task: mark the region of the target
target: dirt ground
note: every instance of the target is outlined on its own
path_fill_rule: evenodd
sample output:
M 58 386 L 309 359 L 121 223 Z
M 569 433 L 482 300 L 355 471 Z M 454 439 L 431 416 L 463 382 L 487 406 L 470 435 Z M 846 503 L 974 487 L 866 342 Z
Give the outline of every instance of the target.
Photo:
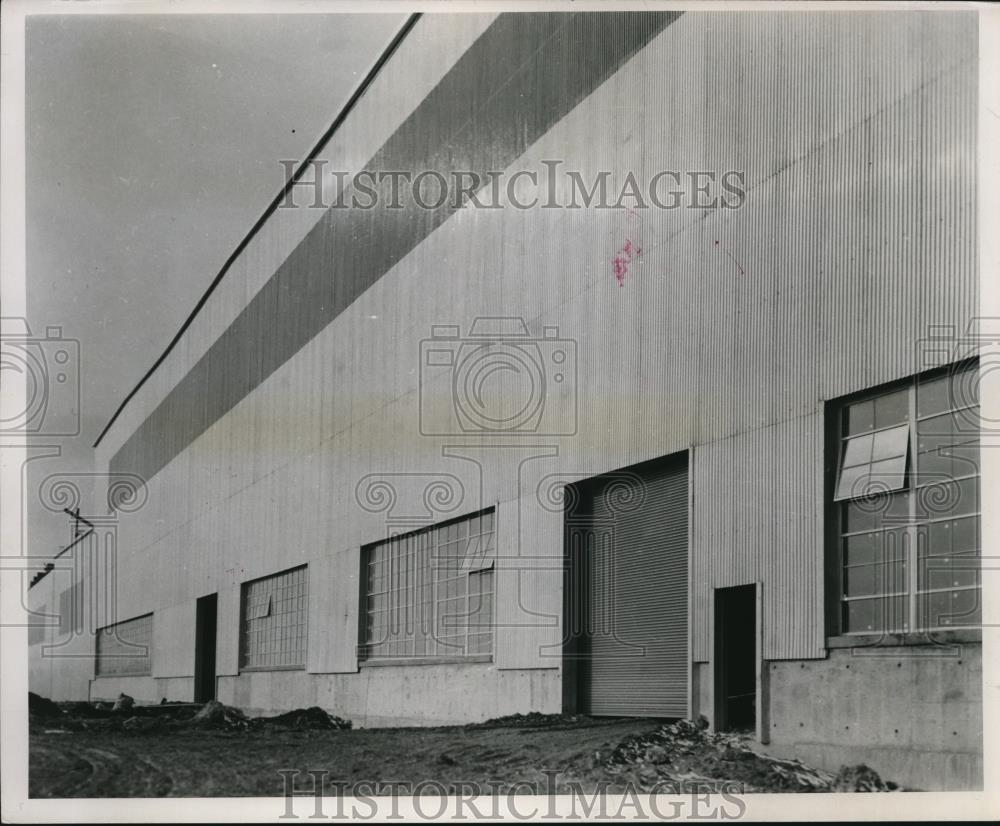
M 31 797 L 282 796 L 286 790 L 280 770 L 301 772 L 295 788 L 303 794 L 313 791 L 309 771 L 323 771 L 332 795 L 338 783 L 429 783 L 438 783 L 450 792 L 460 792 L 463 784 L 474 783 L 493 793 L 546 793 L 572 790 L 651 791 L 659 783 L 677 783 L 677 791 L 705 790 L 705 785 L 727 791 L 883 791 L 894 788 L 863 767 L 843 770 L 839 778 L 793 761 L 778 760 L 755 753 L 746 737 L 710 734 L 698 723 L 556 715 L 517 715 L 487 724 L 434 728 L 348 729 L 349 724 L 314 708 L 277 718 L 249 720 L 237 710 L 215 705 L 193 720 L 198 707 L 118 709 L 62 704 L 30 718 L 29 793 Z

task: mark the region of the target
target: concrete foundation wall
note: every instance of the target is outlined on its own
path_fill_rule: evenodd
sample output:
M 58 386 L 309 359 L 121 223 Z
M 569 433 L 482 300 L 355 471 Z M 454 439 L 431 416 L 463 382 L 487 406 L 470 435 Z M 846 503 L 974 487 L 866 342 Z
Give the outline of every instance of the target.
M 90 701 L 112 701 L 116 699 L 123 693 L 133 698 L 138 703 L 145 704 L 158 703 L 164 696 L 158 693 L 157 679 L 147 676 L 134 676 L 130 677 L 100 677 L 93 679 L 90 683 Z
M 310 674 L 303 671 L 262 671 L 218 678 L 218 696 L 222 702 L 237 706 L 252 715 L 274 714 L 295 707 L 319 706 L 364 727 L 433 725 L 477 722 L 498 716 L 533 711 L 555 713 L 561 710 L 560 684 L 557 671 L 549 669 L 529 670 L 498 670 L 493 664 L 450 664 L 362 667 L 357 674 Z
M 982 745 L 982 645 L 966 644 L 953 648 L 951 657 L 936 646 L 881 649 L 876 657 L 870 649 L 833 649 L 826 660 L 770 662 L 770 752 L 794 756 L 834 772 L 840 765 L 865 763 L 884 777 L 909 788 L 925 790 L 970 790 L 983 788 Z
M 91 680 L 89 696 L 91 701 L 112 701 L 118 698 L 120 693 L 125 693 L 141 704 L 155 704 L 164 699 L 171 701 L 194 702 L 194 678 L 117 677 L 102 677 Z

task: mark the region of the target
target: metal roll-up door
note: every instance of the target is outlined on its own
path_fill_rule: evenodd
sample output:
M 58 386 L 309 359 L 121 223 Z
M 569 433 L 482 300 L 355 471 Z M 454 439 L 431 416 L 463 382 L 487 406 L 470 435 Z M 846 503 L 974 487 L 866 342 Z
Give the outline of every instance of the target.
M 577 580 L 582 588 L 587 627 L 582 666 L 579 672 L 581 711 L 596 715 L 683 717 L 687 714 L 688 650 L 688 488 L 687 459 L 685 454 L 609 474 L 591 481 L 588 491 L 582 495 L 587 516 L 569 529 L 582 553 L 576 555 L 585 569 Z

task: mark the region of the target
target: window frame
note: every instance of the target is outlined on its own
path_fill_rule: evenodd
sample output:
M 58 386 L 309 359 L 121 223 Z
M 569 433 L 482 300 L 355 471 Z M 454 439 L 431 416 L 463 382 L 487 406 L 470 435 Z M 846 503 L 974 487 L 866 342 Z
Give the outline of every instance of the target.
M 308 660 L 309 616 L 309 564 L 301 564 L 242 582 L 240 586 L 240 603 L 238 637 L 238 673 L 278 671 L 301 671 L 306 669 Z M 248 664 L 248 631 L 247 624 L 252 621 L 282 615 L 274 613 L 274 594 L 271 590 L 267 595 L 268 610 L 266 614 L 257 614 L 250 618 L 248 608 L 248 594 L 251 587 L 262 582 L 286 576 L 301 570 L 304 576 L 304 593 L 299 596 L 302 602 L 300 609 L 302 616 L 301 625 L 303 629 L 302 637 L 301 662 L 293 664 Z
M 360 556 L 358 631 L 357 660 L 360 668 L 405 665 L 431 665 L 455 663 L 489 663 L 494 661 L 496 646 L 496 552 L 498 527 L 496 506 L 491 506 L 403 533 L 395 534 L 362 546 Z M 492 514 L 492 553 L 481 560 L 482 564 L 471 566 L 465 561 L 457 569 L 464 580 L 465 616 L 469 616 L 472 578 L 487 571 L 491 573 L 489 620 L 489 652 L 468 653 L 471 637 L 477 634 L 466 622 L 464 640 L 465 653 L 455 653 L 372 655 L 370 646 L 379 644 L 368 640 L 368 626 L 371 613 L 370 598 L 371 555 L 373 551 L 384 546 L 397 543 Z M 450 598 L 446 595 L 439 597 L 440 582 L 436 576 L 431 579 L 431 599 L 429 605 L 435 628 L 425 640 L 438 641 L 436 625 L 439 606 Z
M 825 406 L 824 473 L 824 622 L 827 647 L 832 648 L 866 644 L 905 645 L 980 640 L 981 626 L 920 627 L 919 623 L 921 594 L 978 589 L 982 594 L 982 577 L 975 586 L 919 589 L 920 554 L 917 536 L 918 526 L 969 517 L 982 520 L 982 493 L 980 488 L 978 509 L 972 514 L 920 519 L 915 511 L 917 489 L 913 485 L 919 458 L 919 422 L 941 415 L 950 415 L 970 407 L 955 408 L 918 418 L 917 399 L 920 384 L 978 368 L 978 357 L 971 357 L 828 401 Z M 905 557 L 906 564 L 907 629 L 903 630 L 883 630 L 847 631 L 844 626 L 843 607 L 845 603 L 843 541 L 846 534 L 842 525 L 843 508 L 852 498 L 837 499 L 843 455 L 842 447 L 852 436 L 845 436 L 845 414 L 853 406 L 901 390 L 908 390 L 908 407 L 907 426 L 909 430 L 904 485 L 892 492 L 911 491 L 908 518 L 900 527 L 906 529 L 909 544 Z M 976 479 L 981 486 L 981 453 L 977 474 L 948 477 L 953 481 Z M 982 525 L 979 521 L 978 559 L 982 558 Z M 875 595 L 892 597 L 889 593 Z
M 149 612 L 109 624 L 97 629 L 94 647 L 94 678 L 117 678 L 148 677 L 152 675 L 153 669 L 153 622 L 154 612 Z M 138 622 L 148 619 L 149 639 L 145 646 L 146 652 L 144 658 L 147 667 L 143 670 L 129 671 L 102 671 L 101 664 L 101 640 L 104 634 L 112 629 Z M 120 655 L 113 655 L 115 659 L 126 660 L 134 658 Z M 137 655 L 134 659 L 141 659 Z

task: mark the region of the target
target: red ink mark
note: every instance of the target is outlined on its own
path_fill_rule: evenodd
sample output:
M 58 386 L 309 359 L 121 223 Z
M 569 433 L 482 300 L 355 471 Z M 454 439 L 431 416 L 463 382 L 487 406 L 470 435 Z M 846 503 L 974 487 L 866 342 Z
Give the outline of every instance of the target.
M 612 261 L 615 279 L 620 287 L 624 285 L 624 281 L 635 258 L 641 255 L 642 250 L 640 246 L 634 245 L 631 239 L 627 239 L 624 245 L 618 252 Z
M 722 250 L 733 262 L 737 267 L 741 275 L 745 275 L 746 274 L 744 270 L 740 264 L 735 258 L 732 254 L 723 248 Z M 714 244 L 715 246 L 719 246 L 719 241 L 715 239 Z

